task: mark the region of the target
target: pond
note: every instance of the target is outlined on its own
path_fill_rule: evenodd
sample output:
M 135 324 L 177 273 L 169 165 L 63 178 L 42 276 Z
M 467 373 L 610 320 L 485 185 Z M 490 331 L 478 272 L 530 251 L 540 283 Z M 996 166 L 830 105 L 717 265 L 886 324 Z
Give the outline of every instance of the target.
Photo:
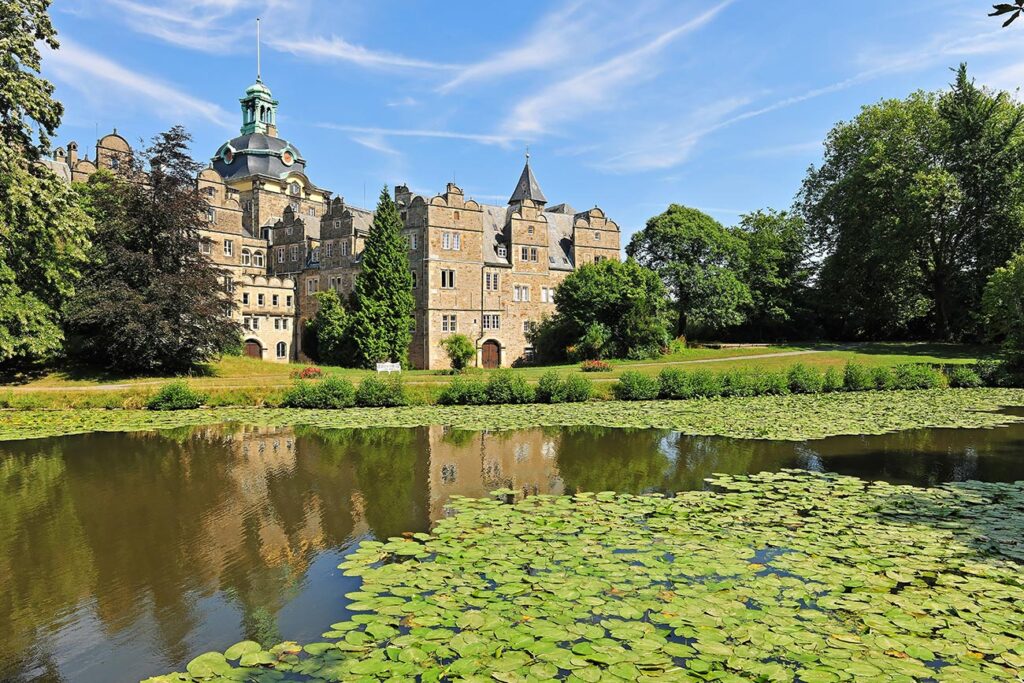
M 368 430 L 275 429 L 229 425 L 158 432 L 102 433 L 0 444 L 0 681 L 131 681 L 182 667 L 199 652 L 223 648 L 244 638 L 265 642 L 315 640 L 328 624 L 350 617 L 341 596 L 358 588 L 358 578 L 344 577 L 336 566 L 363 540 L 426 530 L 445 514 L 451 495 L 479 497 L 497 488 L 513 488 L 526 494 L 613 490 L 632 494 L 700 489 L 711 473 L 739 474 L 797 468 L 924 486 L 962 480 L 1013 481 L 1024 479 L 1024 423 L 988 430 L 916 430 L 882 436 L 833 438 L 799 443 L 693 437 L 662 430 L 621 430 L 601 428 L 540 429 L 495 433 L 449 431 L 442 427 Z

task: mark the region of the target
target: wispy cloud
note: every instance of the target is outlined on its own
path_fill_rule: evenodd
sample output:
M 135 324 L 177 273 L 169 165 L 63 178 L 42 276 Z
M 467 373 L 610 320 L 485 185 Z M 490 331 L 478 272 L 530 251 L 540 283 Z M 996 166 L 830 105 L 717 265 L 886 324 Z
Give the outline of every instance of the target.
M 583 1 L 577 0 L 545 16 L 528 34 L 513 41 L 516 46 L 481 61 L 462 67 L 457 74 L 437 89 L 443 94 L 472 82 L 487 80 L 518 72 L 549 69 L 560 60 L 578 51 L 584 42 L 574 38 L 583 33 L 589 22 L 578 15 Z
M 401 156 L 401 152 L 388 144 L 383 136 L 377 135 L 353 135 L 350 139 L 354 142 L 364 147 L 373 151 L 392 156 Z
M 267 42 L 279 51 L 312 58 L 342 61 L 369 68 L 388 68 L 442 70 L 459 69 L 458 65 L 422 60 L 371 49 L 351 43 L 340 37 L 334 36 L 329 38 L 319 37 L 273 39 Z
M 383 138 L 395 137 L 433 138 L 466 140 L 487 145 L 509 146 L 522 138 L 506 135 L 482 134 L 442 130 L 381 128 L 352 126 L 327 123 L 319 123 L 317 127 L 362 135 L 368 135 L 379 136 Z
M 211 53 L 220 52 L 253 30 L 247 24 L 244 30 L 238 26 L 238 22 L 228 21 L 238 10 L 249 5 L 242 0 L 185 0 L 168 4 L 152 3 L 145 4 L 131 0 L 106 0 L 122 17 L 133 30 L 181 47 Z
M 179 117 L 187 119 L 202 119 L 226 128 L 232 127 L 232 119 L 224 109 L 217 105 L 193 96 L 152 76 L 134 71 L 82 46 L 63 35 L 60 50 L 46 52 L 44 59 L 44 68 L 62 82 L 89 96 L 102 92 L 105 102 L 117 97 L 123 102 L 143 102 L 149 105 L 153 113 L 163 117 Z
M 503 128 L 513 134 L 538 134 L 549 132 L 551 126 L 619 98 L 623 85 L 641 76 L 651 59 L 672 42 L 707 25 L 734 0 L 724 0 L 696 17 L 659 34 L 641 46 L 633 49 L 550 85 L 519 103 L 505 122 Z

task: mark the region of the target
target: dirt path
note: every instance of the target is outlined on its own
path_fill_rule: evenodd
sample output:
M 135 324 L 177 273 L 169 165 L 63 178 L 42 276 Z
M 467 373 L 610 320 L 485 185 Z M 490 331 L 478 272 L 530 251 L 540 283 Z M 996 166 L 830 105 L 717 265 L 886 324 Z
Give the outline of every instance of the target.
M 161 379 L 132 382 L 80 385 L 42 386 L 13 386 L 2 388 L 0 390 L 18 393 L 43 392 L 69 392 L 114 391 L 151 386 L 164 385 L 169 379 Z M 621 364 L 617 369 L 635 369 L 652 365 L 658 367 L 716 363 L 740 360 L 753 360 L 804 355 L 822 353 L 822 350 L 809 349 L 805 350 L 745 355 L 654 363 Z M 235 382 L 226 381 L 222 383 L 217 382 L 203 383 L 202 389 L 241 389 L 251 387 L 273 387 L 290 386 L 292 378 L 283 378 L 278 375 L 254 375 Z M 421 385 L 440 384 L 442 381 L 425 381 L 414 379 L 406 380 L 408 385 Z M 614 381 L 615 377 L 593 377 L 597 381 Z M 264 377 L 270 381 L 261 382 Z

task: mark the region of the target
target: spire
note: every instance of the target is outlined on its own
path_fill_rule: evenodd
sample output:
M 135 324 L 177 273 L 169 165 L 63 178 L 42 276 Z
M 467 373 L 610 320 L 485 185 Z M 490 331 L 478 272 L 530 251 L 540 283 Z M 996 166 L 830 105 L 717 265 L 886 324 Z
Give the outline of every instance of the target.
M 256 23 L 256 45 L 257 67 L 257 76 L 256 83 L 262 83 L 261 76 L 261 51 L 260 28 L 260 18 L 257 16 Z
M 528 199 L 538 204 L 545 204 L 547 200 L 538 183 L 533 173 L 529 163 L 530 155 L 527 147 L 525 165 L 515 190 L 509 200 L 509 204 L 521 203 L 524 199 Z
M 257 17 L 257 39 L 256 43 L 257 53 L 257 81 L 247 89 L 244 97 L 240 99 L 243 118 L 241 133 L 245 135 L 257 133 L 277 136 L 276 115 L 278 103 L 272 96 L 270 89 L 262 82 L 261 69 L 260 19 Z

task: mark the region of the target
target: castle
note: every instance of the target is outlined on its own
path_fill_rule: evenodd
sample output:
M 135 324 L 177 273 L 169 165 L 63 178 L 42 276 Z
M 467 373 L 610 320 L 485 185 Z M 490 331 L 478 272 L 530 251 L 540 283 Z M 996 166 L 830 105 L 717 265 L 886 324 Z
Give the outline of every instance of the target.
M 410 361 L 414 368 L 445 368 L 449 362 L 439 342 L 453 333 L 462 333 L 476 343 L 478 367 L 492 368 L 532 361 L 533 355 L 526 333 L 546 315 L 554 314 L 554 291 L 565 276 L 580 264 L 620 258 L 620 228 L 597 207 L 579 213 L 565 203 L 549 206 L 527 157 L 519 180 L 506 206 L 486 205 L 467 198 L 455 183 L 448 183 L 444 193 L 429 198 L 400 185 L 393 190 L 406 237 L 416 305 Z M 373 211 L 351 205 L 310 181 L 303 156 L 293 144 L 277 135 L 277 101 L 259 76 L 241 98 L 242 134 L 222 144 L 197 183 L 208 205 L 200 250 L 224 270 L 225 286 L 238 303 L 235 314 L 244 328 L 244 353 L 264 360 L 286 362 L 303 358 L 302 329 L 317 310 L 316 292 L 330 288 L 345 297 L 352 292 L 365 241 L 373 222 Z M 120 159 L 133 153 L 128 142 L 115 131 L 97 141 L 94 160 L 79 157 L 77 142 L 56 150 L 47 166 L 71 183 L 85 180 L 100 167 L 118 170 Z

